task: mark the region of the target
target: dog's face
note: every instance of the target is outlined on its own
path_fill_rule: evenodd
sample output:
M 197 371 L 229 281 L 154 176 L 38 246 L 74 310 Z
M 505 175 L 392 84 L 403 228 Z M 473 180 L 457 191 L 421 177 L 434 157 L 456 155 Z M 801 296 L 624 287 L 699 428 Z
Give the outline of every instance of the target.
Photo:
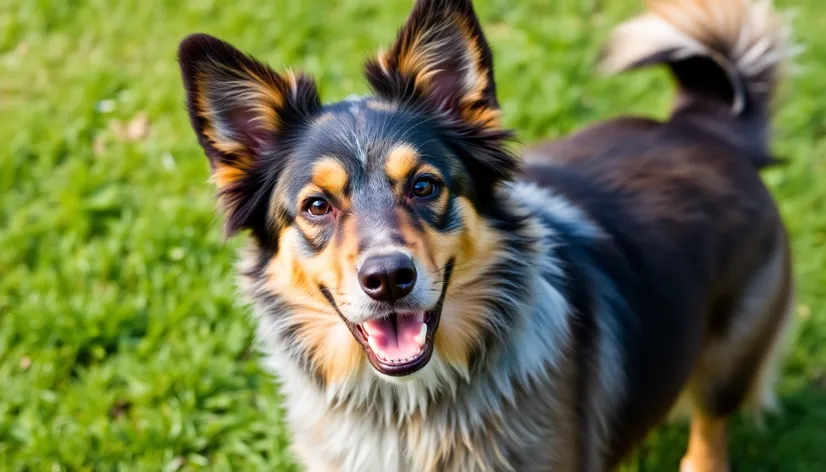
M 203 35 L 190 36 L 181 45 L 180 58 L 192 122 L 211 164 L 230 232 L 249 229 L 255 242 L 256 265 L 248 276 L 279 303 L 279 313 L 289 351 L 328 382 L 352 375 L 367 360 L 378 373 L 393 377 L 413 374 L 428 363 L 435 348 L 447 362 L 466 363 L 485 326 L 490 324 L 483 309 L 475 310 L 472 300 L 465 309 L 444 310 L 446 298 L 461 299 L 460 282 L 474 277 L 474 263 L 483 268 L 499 240 L 486 220 L 495 209 L 494 189 L 511 175 L 517 163 L 503 146 L 510 134 L 500 127 L 490 53 L 469 0 L 426 0 L 418 2 L 392 48 L 366 64 L 366 75 L 377 95 L 323 106 L 311 78 L 290 73 L 281 75 L 219 40 Z

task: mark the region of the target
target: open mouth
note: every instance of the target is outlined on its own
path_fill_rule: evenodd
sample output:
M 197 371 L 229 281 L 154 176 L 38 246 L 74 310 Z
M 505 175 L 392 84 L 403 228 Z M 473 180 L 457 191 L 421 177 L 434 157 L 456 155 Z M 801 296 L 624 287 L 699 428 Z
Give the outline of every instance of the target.
M 369 360 L 375 369 L 383 374 L 391 376 L 402 376 L 409 375 L 423 368 L 431 358 L 433 351 L 433 338 L 438 324 L 441 307 L 441 302 L 434 310 L 408 313 L 392 313 L 386 317 L 351 326 L 352 333 L 365 350 Z
M 359 324 L 352 323 L 339 311 L 331 292 L 325 287 L 320 287 L 322 293 L 348 327 L 356 340 L 361 344 L 373 368 L 385 375 L 399 377 L 413 374 L 427 365 L 433 353 L 435 334 L 439 324 L 443 305 L 453 268 L 453 259 L 444 266 L 444 276 L 439 300 L 431 310 L 423 311 L 392 313 L 384 317 Z

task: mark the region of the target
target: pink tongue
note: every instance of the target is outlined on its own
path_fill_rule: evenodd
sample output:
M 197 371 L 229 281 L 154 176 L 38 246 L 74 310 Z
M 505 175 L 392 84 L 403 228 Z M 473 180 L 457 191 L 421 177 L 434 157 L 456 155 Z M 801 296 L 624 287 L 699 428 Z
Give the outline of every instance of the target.
M 423 328 L 426 326 L 424 322 L 424 312 L 412 314 L 394 315 L 382 319 L 365 322 L 362 326 L 367 335 L 368 344 L 374 353 L 381 359 L 388 361 L 402 361 L 414 358 L 418 355 L 424 343 Z

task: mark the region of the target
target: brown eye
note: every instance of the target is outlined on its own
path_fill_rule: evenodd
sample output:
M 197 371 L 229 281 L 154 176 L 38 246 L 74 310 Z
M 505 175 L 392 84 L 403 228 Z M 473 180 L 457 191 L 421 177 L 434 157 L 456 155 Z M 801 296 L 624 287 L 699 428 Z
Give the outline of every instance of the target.
M 321 198 L 313 198 L 308 204 L 306 210 L 308 213 L 314 216 L 322 216 L 328 214 L 331 210 L 331 205 L 325 200 Z
M 417 179 L 414 183 L 412 191 L 413 196 L 423 199 L 434 197 L 439 189 L 439 185 L 432 176 L 424 176 Z

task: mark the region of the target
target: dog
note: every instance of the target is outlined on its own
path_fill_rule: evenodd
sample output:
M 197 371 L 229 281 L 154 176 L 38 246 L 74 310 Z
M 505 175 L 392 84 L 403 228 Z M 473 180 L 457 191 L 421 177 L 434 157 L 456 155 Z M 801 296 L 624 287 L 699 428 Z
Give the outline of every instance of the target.
M 661 64 L 669 67 L 679 90 L 671 114 L 665 121 L 625 116 L 592 125 L 572 135 L 515 153 L 512 132 L 502 125 L 490 49 L 470 0 L 418 0 L 392 46 L 366 62 L 365 73 L 374 94 L 323 105 L 312 78 L 296 72 L 278 73 L 223 41 L 203 34 L 188 36 L 180 45 L 179 58 L 192 126 L 208 159 L 229 234 L 250 233 L 239 271 L 243 290 L 253 304 L 266 365 L 280 380 L 295 460 L 309 471 L 599 471 L 616 469 L 682 397 L 692 406 L 689 444 L 680 470 L 703 472 L 728 470 L 727 421 L 740 406 L 768 406 L 794 292 L 789 244 L 782 220 L 758 171 L 777 162 L 768 148 L 771 101 L 789 50 L 785 27 L 769 2 L 698 0 L 653 1 L 645 13 L 616 28 L 601 58 L 605 71 L 616 72 Z

